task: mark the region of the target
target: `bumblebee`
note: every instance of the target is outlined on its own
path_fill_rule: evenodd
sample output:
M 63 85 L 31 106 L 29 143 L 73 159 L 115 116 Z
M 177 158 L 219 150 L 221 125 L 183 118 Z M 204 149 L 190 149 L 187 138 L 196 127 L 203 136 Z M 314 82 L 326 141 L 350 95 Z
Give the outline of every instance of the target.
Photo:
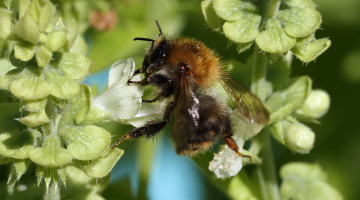
M 172 120 L 171 132 L 177 155 L 187 155 L 191 156 L 204 152 L 208 150 L 221 139 L 239 156 L 250 157 L 239 152 L 239 148 L 232 137 L 233 133 L 230 118 L 229 109 L 215 98 L 203 91 L 212 87 L 215 83 L 220 82 L 225 89 L 236 108 L 246 119 L 253 123 L 264 124 L 268 123 L 269 119 L 269 114 L 258 98 L 254 95 L 244 86 L 232 78 L 224 72 L 222 64 L 218 55 L 203 43 L 194 39 L 184 38 L 166 39 L 163 34 L 158 22 L 156 23 L 160 33 L 155 39 L 143 38 L 138 37 L 133 40 L 148 41 L 152 42 L 150 48 L 148 49 L 141 68 L 135 71 L 134 75 L 141 73 L 145 78 L 137 82 L 129 80 L 127 84 L 139 84 L 144 86 L 151 85 L 158 88 L 158 94 L 153 100 L 142 100 L 149 103 L 166 99 L 171 99 L 165 109 L 162 121 L 148 122 L 143 126 L 130 131 L 118 140 L 111 148 L 115 148 L 121 141 L 137 138 L 143 136 L 150 138 L 154 136 L 158 133 Z

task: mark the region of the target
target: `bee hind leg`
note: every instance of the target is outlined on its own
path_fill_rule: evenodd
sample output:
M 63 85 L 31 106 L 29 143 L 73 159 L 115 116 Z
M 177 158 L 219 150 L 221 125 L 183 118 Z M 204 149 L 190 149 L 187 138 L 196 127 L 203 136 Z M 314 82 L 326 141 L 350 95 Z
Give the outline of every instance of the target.
M 246 157 L 250 159 L 251 161 L 251 156 L 247 155 L 245 155 L 239 152 L 239 148 L 234 140 L 231 136 L 227 136 L 223 138 L 225 142 L 232 150 L 236 152 L 236 154 L 240 156 L 241 157 Z

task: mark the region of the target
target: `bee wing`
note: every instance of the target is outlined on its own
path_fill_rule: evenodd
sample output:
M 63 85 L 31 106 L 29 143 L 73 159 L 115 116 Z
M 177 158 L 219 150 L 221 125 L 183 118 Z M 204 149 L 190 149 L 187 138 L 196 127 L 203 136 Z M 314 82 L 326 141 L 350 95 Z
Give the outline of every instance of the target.
M 175 98 L 176 107 L 174 111 L 173 119 L 172 134 L 176 147 L 182 146 L 186 144 L 192 135 L 196 133 L 198 126 L 200 117 L 199 114 L 199 100 L 195 93 L 195 89 L 191 87 L 190 80 L 188 80 L 194 77 L 190 76 L 186 76 L 182 75 L 180 82 L 180 90 L 177 94 Z
M 227 78 L 221 81 L 222 86 L 224 87 L 230 98 L 233 103 L 238 111 L 247 119 L 251 122 L 253 123 L 262 124 L 267 124 L 269 121 L 269 113 L 258 98 L 248 90 L 245 86 L 234 79 L 230 77 L 227 77 Z

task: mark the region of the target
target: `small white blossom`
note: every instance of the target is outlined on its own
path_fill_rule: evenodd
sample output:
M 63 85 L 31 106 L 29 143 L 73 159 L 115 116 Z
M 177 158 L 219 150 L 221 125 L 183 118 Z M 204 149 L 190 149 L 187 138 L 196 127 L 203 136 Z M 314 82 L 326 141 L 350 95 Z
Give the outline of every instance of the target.
M 126 59 L 119 60 L 113 64 L 110 70 L 109 75 L 108 89 L 104 93 L 97 97 L 93 100 L 93 104 L 101 109 L 106 112 L 111 113 L 110 119 L 115 121 L 116 120 L 124 120 L 133 118 L 138 112 L 141 105 L 144 87 L 139 85 L 133 84 L 128 85 L 127 82 L 133 75 L 135 67 L 135 64 L 132 58 L 131 58 L 124 60 Z M 133 81 L 140 81 L 143 77 L 141 75 L 137 75 L 132 78 Z
M 209 170 L 213 171 L 217 177 L 217 178 L 228 177 L 228 178 L 237 175 L 241 169 L 243 165 L 241 157 L 239 156 L 231 149 L 225 144 L 218 153 L 214 153 L 214 158 L 209 164 Z M 233 138 L 237 144 L 239 148 L 239 152 L 241 152 L 245 141 L 246 140 L 256 135 L 264 127 L 261 125 L 249 122 L 240 115 L 235 109 L 231 114 L 232 119 L 234 126 L 233 125 L 234 133 Z

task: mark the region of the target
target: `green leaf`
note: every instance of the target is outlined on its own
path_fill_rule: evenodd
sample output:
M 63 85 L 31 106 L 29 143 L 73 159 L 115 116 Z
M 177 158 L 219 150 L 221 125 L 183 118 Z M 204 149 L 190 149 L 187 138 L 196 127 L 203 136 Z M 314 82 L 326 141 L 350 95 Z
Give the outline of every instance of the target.
M 117 162 L 122 156 L 124 154 L 124 150 L 118 149 L 119 148 L 112 149 L 108 148 L 108 150 L 102 155 L 98 159 L 88 162 L 89 161 L 84 161 L 77 163 L 74 165 L 78 165 L 89 175 L 96 178 L 102 178 L 108 175 Z
M 253 4 L 251 2 L 239 0 L 213 0 L 213 2 L 214 8 L 216 12 L 221 18 L 229 21 L 233 21 L 242 20 L 246 18 L 247 14 L 252 13 L 256 13 L 258 12 L 258 8 Z
M 213 7 L 213 2 L 211 1 L 202 1 L 201 4 L 202 12 L 204 16 L 205 20 L 209 26 L 210 27 L 215 30 L 220 30 L 220 26 L 221 26 L 220 22 L 220 18 L 217 16 L 215 11 Z
M 31 112 L 26 116 L 17 120 L 21 121 L 20 122 L 27 126 L 32 128 L 43 124 L 45 123 L 49 123 L 50 121 L 44 109 L 39 110 L 41 111 L 35 112 Z
M 294 110 L 298 108 L 303 104 L 310 92 L 311 88 L 312 82 L 310 78 L 306 76 L 296 78 L 292 79 L 287 88 L 276 92 L 267 100 L 266 104 L 272 112 L 269 124 L 278 121 L 291 114 Z
M 34 45 L 28 42 L 22 41 L 18 41 L 14 46 L 14 52 L 15 58 L 16 58 L 22 61 L 29 61 L 32 57 L 33 59 L 34 53 L 35 55 Z
M 266 52 L 275 53 L 281 53 L 286 51 L 292 48 L 296 43 L 296 39 L 291 37 L 287 35 L 281 25 L 280 21 L 275 18 L 272 18 L 267 21 L 266 26 L 267 27 L 265 31 L 261 32 L 257 38 L 256 37 L 256 42 L 260 48 L 262 50 Z
M 32 149 L 29 153 L 29 158 L 34 162 L 40 165 L 49 167 L 53 167 L 65 165 L 70 163 L 71 162 L 73 157 L 69 151 L 65 149 L 60 147 L 60 141 L 56 135 L 50 135 L 45 138 L 43 147 L 40 147 Z
M 78 79 L 84 77 L 88 72 L 91 63 L 90 59 L 85 56 L 85 55 L 72 52 L 73 53 L 67 53 L 65 52 L 60 55 L 59 60 L 57 63 L 51 63 L 56 67 L 62 71 L 65 75 L 72 79 Z
M 295 47 L 291 49 L 291 50 L 297 58 L 304 62 L 310 62 L 314 60 L 315 59 L 329 48 L 331 44 L 331 42 L 329 39 L 325 38 L 317 40 L 312 37 L 314 36 L 310 36 L 308 37 L 301 39 L 303 40 L 298 41 Z
M 41 46 L 37 46 L 36 50 L 36 54 L 35 55 L 38 66 L 42 67 L 46 67 L 49 63 L 51 59 L 53 54 L 52 53 L 48 48 L 43 45 L 39 45 Z
M 86 126 L 78 126 L 62 128 L 59 132 L 59 134 L 64 139 L 67 146 L 68 151 L 73 155 L 73 157 L 79 160 L 90 160 L 98 158 L 100 156 L 110 147 L 111 137 L 110 133 L 103 129 L 92 125 L 88 125 Z
M 11 34 L 13 30 L 13 22 L 12 24 L 13 18 L 13 14 L 11 11 L 4 9 L 1 8 L 0 11 L 0 38 L 6 40 Z
M 223 30 L 226 37 L 235 42 L 240 43 L 246 43 L 251 41 L 255 39 L 259 34 L 258 28 L 261 20 L 261 16 L 253 14 L 249 14 L 245 19 L 242 19 L 237 21 L 225 22 L 223 26 Z
M 34 129 L 28 129 L 21 132 L 3 132 L 0 136 L 0 155 L 13 158 L 19 159 L 23 159 L 28 158 L 28 154 L 30 150 L 31 150 L 36 146 L 40 144 L 41 133 L 38 131 Z
M 8 59 L 2 58 L 4 59 L 0 59 L 0 77 L 7 73 L 7 72 L 12 70 L 16 68 L 16 67 L 11 64 L 11 63 Z
M 52 69 L 46 72 L 46 78 L 48 81 L 52 89 L 50 94 L 58 98 L 65 99 L 72 98 L 76 96 L 80 91 L 80 87 L 78 83 L 67 76 L 61 75 L 60 75 L 56 70 Z
M 43 98 L 47 96 L 51 93 L 51 85 L 46 81 L 44 76 L 41 70 L 35 69 L 29 69 L 23 73 L 15 80 L 11 83 L 10 88 L 11 92 L 17 97 L 21 99 L 28 100 L 33 100 Z
M 284 29 L 286 33 L 290 36 L 295 37 L 303 37 L 315 32 L 315 30 L 319 28 L 322 21 L 321 16 L 319 12 L 313 9 L 291 9 L 291 12 L 290 10 L 280 11 L 277 16 L 285 26 Z
M 54 31 L 49 34 L 48 33 L 47 40 L 44 44 L 47 48 L 49 50 L 52 52 L 56 51 L 57 50 L 64 45 L 66 41 L 66 37 L 67 33 L 64 31 L 60 31 Z
M 36 23 L 32 17 L 29 11 L 27 11 L 22 18 L 20 18 L 18 22 L 15 25 L 15 33 L 24 40 L 29 42 L 35 44 L 37 43 L 40 35 L 39 29 Z

